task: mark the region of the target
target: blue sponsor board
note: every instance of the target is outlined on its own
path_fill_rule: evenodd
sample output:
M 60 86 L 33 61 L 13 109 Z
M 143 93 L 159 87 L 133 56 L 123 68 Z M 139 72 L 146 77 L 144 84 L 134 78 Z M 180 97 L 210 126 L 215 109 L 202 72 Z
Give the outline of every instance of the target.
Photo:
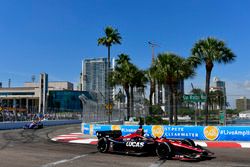
M 122 131 L 122 135 L 126 135 L 134 132 L 140 127 L 137 125 L 129 125 L 131 126 L 125 125 L 121 125 L 120 127 L 122 128 L 120 130 Z
M 93 127 L 93 135 L 96 135 L 96 131 L 104 131 L 111 130 L 111 125 L 104 125 L 94 124 Z
M 250 126 L 174 126 L 152 125 L 144 125 L 143 128 L 145 133 L 149 134 L 154 137 L 178 138 L 180 139 L 187 138 L 198 140 L 222 141 L 250 141 Z M 126 135 L 134 132 L 140 127 L 137 125 L 106 125 L 92 124 L 94 125 L 88 124 L 83 124 L 83 133 L 85 134 L 96 135 L 96 131 L 114 130 L 118 129 L 122 131 L 122 135 Z
M 169 138 L 188 138 L 198 140 L 222 141 L 250 141 L 250 126 L 164 126 L 164 137 Z
M 202 137 L 203 139 L 203 127 L 199 126 L 164 126 L 164 134 L 163 136 L 167 138 L 188 138 L 197 140 L 201 140 Z
M 229 127 L 231 126 L 226 127 L 222 126 L 217 128 L 219 129 L 218 141 L 219 140 L 224 140 L 241 141 L 250 141 L 250 127 L 244 126 L 237 126 Z
M 84 123 L 82 124 L 83 130 L 83 134 L 85 134 L 89 135 L 90 133 L 90 124 L 86 124 Z

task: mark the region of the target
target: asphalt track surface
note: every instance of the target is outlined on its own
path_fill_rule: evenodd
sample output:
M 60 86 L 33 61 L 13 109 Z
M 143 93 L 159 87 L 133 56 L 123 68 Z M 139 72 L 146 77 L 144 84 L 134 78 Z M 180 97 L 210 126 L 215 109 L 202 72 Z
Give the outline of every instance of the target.
M 112 154 L 108 153 L 104 154 L 97 152 L 96 146 L 92 145 L 79 144 L 61 143 L 50 141 L 51 138 L 58 135 L 68 133 L 80 132 L 80 125 L 63 125 L 65 126 L 46 127 L 39 130 L 4 130 L 0 131 L 0 166 L 3 167 L 76 167 L 129 167 L 182 167 L 197 167 L 195 166 L 204 167 L 250 167 L 250 148 L 211 148 L 209 149 L 215 153 L 216 158 L 209 160 L 197 162 L 187 162 L 175 160 L 161 160 L 156 156 L 133 156 Z

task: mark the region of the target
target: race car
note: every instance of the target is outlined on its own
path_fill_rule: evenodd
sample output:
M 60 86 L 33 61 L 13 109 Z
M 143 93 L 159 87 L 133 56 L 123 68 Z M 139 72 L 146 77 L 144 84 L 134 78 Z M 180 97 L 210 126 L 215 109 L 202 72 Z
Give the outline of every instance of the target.
M 146 135 L 148 137 L 145 137 L 143 129 L 139 129 L 134 133 L 129 134 L 122 137 L 122 132 L 119 130 L 103 131 L 97 131 L 96 133 L 98 140 L 97 147 L 98 151 L 102 153 L 111 152 L 129 154 L 138 155 L 151 154 L 155 154 L 161 159 L 168 159 L 191 160 L 199 160 L 212 159 L 214 153 L 198 145 L 195 145 L 194 141 L 189 139 L 181 139 L 183 140 L 178 139 L 156 138 Z
M 26 126 L 25 124 L 23 128 L 26 129 L 39 129 L 43 128 L 43 123 L 40 121 L 33 121 L 29 123 L 26 124 Z

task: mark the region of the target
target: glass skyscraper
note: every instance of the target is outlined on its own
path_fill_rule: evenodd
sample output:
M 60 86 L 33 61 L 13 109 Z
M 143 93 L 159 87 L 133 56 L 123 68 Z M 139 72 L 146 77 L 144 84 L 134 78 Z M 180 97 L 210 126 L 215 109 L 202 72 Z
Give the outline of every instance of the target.
M 107 103 L 108 99 L 108 84 L 107 80 L 108 66 L 108 59 L 106 58 L 93 58 L 91 59 L 86 59 L 82 61 L 82 85 L 82 90 L 96 93 L 98 96 L 99 103 Z M 110 59 L 112 60 L 111 64 L 111 68 L 113 67 L 114 61 L 114 60 Z M 110 93 L 110 97 L 113 97 L 113 94 L 111 90 Z

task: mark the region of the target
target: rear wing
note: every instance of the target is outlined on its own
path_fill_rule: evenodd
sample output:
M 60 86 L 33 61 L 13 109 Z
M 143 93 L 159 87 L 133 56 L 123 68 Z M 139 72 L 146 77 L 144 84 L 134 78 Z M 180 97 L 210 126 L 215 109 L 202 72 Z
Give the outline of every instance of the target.
M 122 134 L 121 130 L 110 130 L 106 131 L 96 131 L 96 135 L 98 139 L 104 137 L 108 137 L 117 138 L 121 136 Z

